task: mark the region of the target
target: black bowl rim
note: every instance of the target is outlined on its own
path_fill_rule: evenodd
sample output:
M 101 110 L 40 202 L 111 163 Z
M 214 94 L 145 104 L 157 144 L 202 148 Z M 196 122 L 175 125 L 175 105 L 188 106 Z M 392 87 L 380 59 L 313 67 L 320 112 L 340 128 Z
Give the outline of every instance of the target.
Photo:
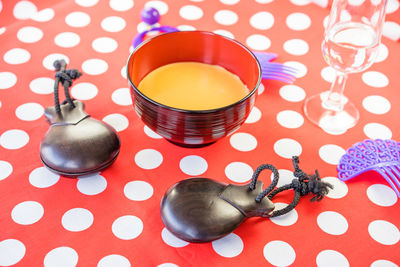
M 251 50 L 241 43 L 235 40 L 228 37 L 211 32 L 207 31 L 201 31 L 197 30 L 195 31 L 181 31 L 162 33 L 147 40 L 143 42 L 134 49 L 128 58 L 126 66 L 126 72 L 129 83 L 133 87 L 135 91 L 148 101 L 157 106 L 161 106 L 162 107 L 170 110 L 179 112 L 197 114 L 201 114 L 217 112 L 228 109 L 239 104 L 244 102 L 254 94 L 257 90 L 261 82 L 262 78 L 261 71 L 261 67 L 257 57 L 253 54 Z M 176 108 L 160 103 L 148 97 L 141 92 L 133 83 L 129 74 L 129 63 L 134 53 L 144 45 L 148 42 L 155 38 L 159 38 L 161 36 L 168 34 L 178 34 L 182 32 L 195 32 L 205 34 L 213 35 L 217 35 L 217 36 L 228 40 L 234 42 L 240 46 L 250 54 L 255 60 L 258 67 L 259 73 L 258 81 L 253 89 L 243 98 L 238 101 L 226 106 L 221 107 L 219 108 L 203 110 L 192 110 Z

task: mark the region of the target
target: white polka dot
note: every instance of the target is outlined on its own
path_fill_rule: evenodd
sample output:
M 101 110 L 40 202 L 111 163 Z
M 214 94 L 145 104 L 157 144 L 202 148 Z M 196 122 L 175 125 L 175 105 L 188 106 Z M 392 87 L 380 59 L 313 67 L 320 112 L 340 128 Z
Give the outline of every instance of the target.
M 54 81 L 55 80 L 50 78 L 44 77 L 39 77 L 41 78 L 37 78 L 31 81 L 29 86 L 32 92 L 36 93 L 37 94 L 48 94 L 53 93 Z
M 55 69 L 53 65 L 53 64 L 55 60 L 59 60 L 64 59 L 67 64 L 69 63 L 69 58 L 63 54 L 55 53 L 54 54 L 50 54 L 44 58 L 42 63 L 45 68 L 49 70 L 54 71 Z M 52 89 L 53 91 L 53 88 Z
M 192 155 L 182 158 L 179 164 L 181 170 L 186 174 L 191 176 L 195 176 L 203 174 L 207 169 L 208 167 L 207 161 L 203 158 L 199 156 L 195 155 Z
M 149 29 L 150 28 L 148 24 L 143 21 L 141 21 L 137 26 L 137 31 L 140 33 L 145 31 Z M 159 23 L 155 24 L 158 26 L 159 26 Z M 133 50 L 133 47 L 132 48 Z
M 226 30 L 224 30 L 218 29 L 220 30 L 214 30 L 213 32 L 220 35 L 233 39 L 234 39 L 234 35 L 230 32 Z
M 104 18 L 101 23 L 101 27 L 106 31 L 111 32 L 118 32 L 122 30 L 126 27 L 126 22 L 123 18 L 116 16 L 111 16 Z
M 304 100 L 306 95 L 304 89 L 296 85 L 285 85 L 281 87 L 279 91 L 280 96 L 287 101 L 292 102 L 299 102 Z
M 366 0 L 348 0 L 349 4 L 354 6 L 358 6 L 362 5 L 365 1 Z M 373 0 L 370 2 L 375 1 Z
M 128 127 L 129 123 L 128 119 L 123 115 L 122 114 L 114 113 L 115 114 L 110 114 L 103 118 L 103 121 L 109 124 L 110 125 L 118 132 L 125 130 Z
M 61 266 L 66 267 L 73 267 L 77 265 L 79 256 L 75 250 L 69 247 L 63 246 L 64 247 L 59 247 L 54 249 L 47 253 L 44 259 L 44 267 L 57 267 Z
M 324 67 L 321 71 L 321 77 L 326 81 L 330 83 L 332 83 L 335 79 L 336 75 L 336 71 L 331 67 L 327 66 L 329 67 Z
M 12 165 L 8 162 L 6 161 L 0 160 L 0 181 L 8 177 L 12 173 L 13 169 Z
M 362 104 L 365 109 L 371 113 L 380 115 L 383 114 L 387 113 L 391 108 L 391 103 L 385 98 L 381 96 L 377 95 L 371 95 L 363 99 Z
M 389 80 L 388 79 L 383 73 L 375 71 L 368 71 L 362 74 L 362 78 L 363 82 L 372 87 L 379 87 L 377 88 L 385 87 L 389 84 Z
M 200 8 L 196 6 L 192 5 L 186 5 L 182 7 L 181 7 L 179 11 L 180 16 L 185 19 L 188 20 L 197 20 L 203 17 L 203 10 Z
M 323 250 L 317 255 L 316 262 L 318 266 L 319 267 L 328 267 L 335 266 L 348 267 L 350 266 L 348 261 L 345 256 L 338 252 L 333 250 Z
M 46 188 L 51 186 L 55 184 L 59 181 L 60 176 L 48 170 L 48 169 L 44 167 L 40 167 L 35 169 L 29 174 L 29 182 L 34 186 L 40 188 Z
M 366 136 L 371 139 L 383 139 L 383 140 L 392 138 L 392 131 L 386 126 L 382 124 L 378 123 L 369 123 L 364 126 L 363 130 Z
M 246 44 L 252 49 L 257 50 L 266 50 L 271 46 L 271 42 L 269 38 L 263 35 L 259 34 L 252 34 L 254 35 L 250 35 L 246 40 Z
M 143 201 L 149 199 L 153 194 L 153 187 L 148 183 L 144 181 L 132 181 L 128 183 L 127 183 L 124 188 L 124 193 L 127 198 L 131 200 L 138 201 Z
M 144 126 L 144 130 L 145 134 L 151 138 L 156 139 L 162 139 L 163 137 L 156 133 L 147 126 Z
M 232 135 L 230 139 L 230 143 L 234 149 L 241 151 L 249 151 L 254 150 L 257 146 L 257 139 L 253 136 L 251 134 L 245 133 L 236 133 Z
M 228 5 L 233 5 L 237 4 L 240 0 L 220 0 L 221 3 Z
M 127 258 L 120 255 L 114 254 L 103 257 L 99 262 L 98 261 L 97 267 L 116 267 L 114 266 L 123 267 L 130 267 L 131 265 L 128 259 Z
M 67 230 L 73 232 L 77 232 L 85 230 L 90 227 L 93 223 L 94 218 L 92 213 L 88 210 L 83 208 L 73 208 L 64 213 L 62 217 L 62 226 Z
M 369 186 L 367 190 L 367 195 L 370 200 L 371 201 L 375 204 L 379 206 L 385 206 L 383 207 L 393 206 L 397 201 L 397 196 L 393 190 L 389 187 L 385 185 L 381 184 L 374 184 L 370 186 Z
M 145 7 L 151 7 L 155 8 L 159 11 L 160 15 L 163 15 L 167 13 L 168 11 L 168 6 L 165 2 L 157 0 L 153 0 L 148 2 L 145 4 Z
M 297 78 L 301 78 L 304 77 L 307 73 L 308 70 L 307 69 L 306 65 L 305 65 L 302 63 L 295 61 L 288 61 L 283 64 L 290 67 L 291 67 L 297 70 L 296 71 L 295 77 Z
M 307 14 L 301 13 L 297 13 L 297 12 L 289 15 L 286 19 L 286 25 L 291 29 L 296 31 L 300 31 L 305 30 L 309 28 L 311 24 L 311 20 L 309 16 Z
M 75 0 L 75 3 L 81 6 L 85 7 L 89 7 L 93 6 L 97 4 L 99 0 Z
M 79 100 L 89 100 L 93 98 L 97 95 L 98 91 L 97 87 L 94 84 L 85 82 L 74 84 L 71 90 L 71 95 L 75 98 Z
M 127 71 L 126 66 L 123 66 L 121 69 L 121 76 L 125 79 L 127 79 Z
M 289 110 L 285 110 L 280 112 L 277 114 L 277 120 L 280 125 L 287 128 L 293 129 L 298 128 L 303 125 L 304 121 L 304 120 L 303 116 L 299 113 L 295 111 Z
M 254 106 L 251 111 L 248 117 L 245 122 L 246 123 L 251 124 L 249 123 L 254 123 L 260 120 L 262 115 L 261 111 L 256 107 Z
M 295 5 L 301 6 L 310 4 L 312 0 L 290 0 L 291 3 Z
M 234 12 L 230 10 L 218 10 L 214 15 L 214 20 L 219 24 L 227 26 L 235 24 L 238 20 L 238 15 Z
M 266 30 L 271 28 L 274 24 L 274 16 L 269 12 L 264 11 L 254 14 L 250 19 L 250 25 L 255 28 L 261 30 Z
M 22 42 L 27 43 L 34 43 L 40 40 L 43 36 L 43 32 L 39 28 L 30 26 L 26 26 L 18 30 L 17 34 L 17 38 Z
M 17 76 L 13 73 L 9 72 L 0 72 L 0 89 L 7 89 L 12 87 L 16 84 L 17 80 Z
M 90 16 L 86 13 L 78 11 L 74 12 L 72 12 L 68 14 L 65 18 L 65 20 L 66 24 L 72 27 L 84 27 L 88 25 L 89 24 L 91 20 Z
M 190 25 L 181 25 L 177 26 L 178 30 L 183 31 L 195 31 L 196 29 L 196 28 Z
M 389 14 L 393 13 L 399 9 L 400 5 L 400 1 L 398 0 L 388 0 L 387 2 L 386 9 L 386 13 Z
M 0 35 L 4 33 L 6 31 L 6 27 L 0 27 Z
M 106 179 L 102 176 L 98 174 L 94 174 L 90 175 L 80 176 L 77 183 L 77 188 L 82 194 L 89 195 L 96 195 L 102 192 L 106 189 L 107 185 L 107 183 Z
M 370 267 L 398 267 L 398 265 L 394 263 L 387 260 L 377 260 L 373 262 Z
M 36 103 L 26 103 L 17 107 L 16 112 L 16 116 L 20 119 L 24 121 L 33 121 L 39 119 L 44 113 L 44 109 L 40 104 Z
M 156 150 L 152 149 L 144 149 L 136 153 L 135 158 L 135 162 L 140 168 L 147 169 L 154 169 L 160 166 L 163 161 L 163 157 L 161 153 Z
M 383 32 L 382 34 L 386 37 L 394 41 L 398 41 L 400 38 L 400 26 L 397 22 L 389 21 L 385 21 L 383 27 Z
M 0 265 L 3 266 L 9 266 L 13 265 L 17 263 L 24 257 L 26 250 L 25 245 L 21 242 L 19 240 L 13 239 L 7 239 L 0 242 Z
M 86 73 L 90 75 L 97 75 L 102 74 L 108 70 L 108 66 L 107 62 L 101 59 L 88 59 L 82 63 L 82 70 Z
M 3 58 L 6 63 L 15 65 L 16 64 L 21 64 L 26 62 L 30 60 L 31 56 L 29 52 L 27 50 L 20 48 L 14 48 L 9 50 L 4 54 Z
M 286 266 L 291 265 L 294 261 L 296 257 L 296 254 L 293 248 L 287 243 L 283 241 L 277 240 L 269 242 L 265 245 L 263 250 L 263 254 L 266 260 L 271 264 L 277 266 Z
M 270 3 L 274 1 L 275 0 L 255 0 L 257 3 L 264 4 Z
M 223 257 L 230 258 L 236 257 L 236 256 L 240 255 L 243 250 L 244 246 L 242 239 L 237 235 L 233 233 L 231 233 L 226 236 L 220 239 L 216 240 L 212 242 L 212 247 L 216 253 Z
M 284 185 L 289 184 L 293 181 L 292 180 L 296 178 L 293 174 L 293 171 L 288 170 L 284 169 L 279 169 L 278 171 L 279 175 L 279 179 L 278 182 L 277 187 L 280 187 Z M 270 175 L 271 183 L 274 177 L 273 173 L 271 171 L 271 177 Z
M 162 229 L 161 235 L 164 242 L 168 245 L 172 247 L 178 248 L 183 247 L 188 245 L 189 243 L 181 239 L 180 239 L 171 233 L 168 229 L 164 228 Z
M 107 37 L 102 37 L 95 39 L 92 43 L 92 48 L 96 51 L 100 53 L 110 53 L 117 49 L 118 45 L 118 44 L 114 39 Z
M 287 138 L 285 138 L 278 140 L 274 145 L 274 149 L 275 153 L 284 158 L 291 159 L 293 155 L 294 156 L 299 156 L 302 152 L 302 146 L 295 140 Z
M 333 187 L 333 189 L 329 189 L 329 191 L 327 195 L 326 196 L 330 198 L 337 199 L 342 198 L 347 195 L 348 191 L 348 189 L 347 184 L 335 177 L 326 177 L 321 180 L 332 185 Z
M 319 155 L 322 160 L 330 164 L 335 165 L 339 164 L 340 158 L 345 154 L 345 150 L 341 147 L 337 145 L 331 144 L 326 144 L 328 145 L 323 145 L 319 150 Z
M 245 163 L 241 162 L 232 162 L 227 165 L 225 169 L 225 174 L 229 180 L 239 183 L 243 183 L 247 182 L 251 179 L 253 174 L 253 170 L 251 166 Z
M 71 32 L 64 32 L 56 35 L 54 39 L 55 44 L 61 47 L 68 48 L 73 47 L 79 44 L 80 40 L 80 36 L 75 33 Z
M 39 22 L 46 22 L 52 20 L 55 15 L 55 13 L 53 9 L 49 8 L 46 8 L 42 10 L 33 14 L 31 18 L 33 20 Z
M 112 9 L 116 11 L 120 11 L 120 12 L 129 10 L 130 9 L 134 6 L 134 1 L 132 0 L 110 0 L 109 4 Z
M 23 20 L 30 19 L 37 11 L 37 7 L 32 2 L 28 1 L 20 1 L 14 6 L 13 13 L 14 17 L 18 19 Z
M 309 47 L 306 41 L 299 39 L 293 39 L 286 41 L 283 46 L 284 50 L 289 54 L 299 56 L 304 55 L 308 52 L 309 48 Z
M 17 149 L 24 147 L 29 141 L 29 136 L 25 131 L 17 129 L 13 129 L 5 132 L 0 136 L 0 145 L 5 148 L 10 150 Z
M 265 91 L 265 88 L 263 84 L 261 82 L 259 86 L 259 87 L 257 91 L 258 91 L 257 94 L 260 95 Z
M 298 218 L 298 214 L 296 210 L 294 209 L 289 212 L 283 215 L 275 217 L 271 217 L 270 220 L 274 223 L 281 226 L 288 226 L 292 225 L 296 223 Z M 275 208 L 275 210 L 279 210 L 284 208 L 288 206 L 288 204 L 284 203 L 276 202 L 275 204 L 274 202 Z
M 377 57 L 375 60 L 375 62 L 380 62 L 385 61 L 389 54 L 389 51 L 386 45 L 382 43 L 379 45 L 379 49 Z
M 389 222 L 382 220 L 375 220 L 370 223 L 368 227 L 368 231 L 371 237 L 376 241 L 384 245 L 393 245 L 397 243 L 400 239 L 400 233 L 397 227 L 393 224 Z
M 117 104 L 123 106 L 127 106 L 132 105 L 132 99 L 130 93 L 130 89 L 128 88 L 119 88 L 112 93 L 112 101 Z
M 164 263 L 162 264 L 156 266 L 158 267 L 180 267 L 178 265 L 171 263 Z
M 113 222 L 112 227 L 112 231 L 115 236 L 120 239 L 126 240 L 130 240 L 135 238 L 137 237 L 142 233 L 143 229 L 143 223 L 141 219 L 135 216 L 131 215 L 126 215 L 120 217 Z
M 327 211 L 319 214 L 317 218 L 317 223 L 320 228 L 325 232 L 332 235 L 340 235 L 344 234 L 347 231 L 348 227 L 347 219 L 340 214 L 336 212 L 332 211 Z
M 24 202 L 17 204 L 13 209 L 11 213 L 11 216 L 14 222 L 23 225 L 30 225 L 38 221 L 43 217 L 44 211 L 43 206 L 39 203 L 35 201 L 24 201 Z

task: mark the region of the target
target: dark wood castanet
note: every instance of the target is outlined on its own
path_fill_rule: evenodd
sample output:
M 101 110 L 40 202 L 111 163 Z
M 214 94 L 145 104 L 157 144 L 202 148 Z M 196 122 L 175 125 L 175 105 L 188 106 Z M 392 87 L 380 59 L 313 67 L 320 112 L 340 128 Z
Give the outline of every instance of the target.
M 50 127 L 40 145 L 40 157 L 44 165 L 53 171 L 61 175 L 73 177 L 93 173 L 101 170 L 113 163 L 119 153 L 120 145 L 120 140 L 115 130 L 110 126 L 91 117 L 84 110 L 84 105 L 81 101 L 74 100 L 74 108 L 67 104 L 61 105 L 61 112 L 56 112 L 55 107 L 50 107 L 45 110 L 45 115 L 50 125 Z
M 191 242 L 209 242 L 220 238 L 234 231 L 243 221 L 249 217 L 268 217 L 274 209 L 274 204 L 267 198 L 262 199 L 258 204 L 255 200 L 256 196 L 263 190 L 263 183 L 258 181 L 254 190 L 249 189 L 249 184 L 243 185 L 229 185 L 207 178 L 191 178 L 179 182 L 171 187 L 164 196 L 161 203 L 161 217 L 164 224 L 169 231 L 179 238 Z

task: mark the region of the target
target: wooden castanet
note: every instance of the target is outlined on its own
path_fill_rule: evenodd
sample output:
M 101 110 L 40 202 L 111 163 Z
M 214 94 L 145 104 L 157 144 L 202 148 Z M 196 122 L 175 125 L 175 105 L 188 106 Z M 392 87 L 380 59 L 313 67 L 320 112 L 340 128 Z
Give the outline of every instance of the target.
M 40 157 L 44 165 L 56 173 L 66 176 L 76 176 L 83 175 L 99 171 L 109 166 L 116 158 L 119 153 L 120 144 L 120 140 L 116 132 L 111 126 L 90 117 L 84 110 L 84 103 L 73 99 L 74 108 L 67 104 L 60 105 L 61 112 L 56 112 L 54 107 L 46 108 L 45 115 L 51 126 L 47 132 L 40 146 Z
M 161 203 L 161 217 L 164 224 L 169 231 L 179 238 L 191 242 L 208 242 L 222 237 L 234 231 L 243 221 L 249 217 L 269 217 L 270 213 L 274 210 L 274 205 L 268 198 L 264 198 L 259 203 L 255 201 L 257 195 L 263 191 L 263 183 L 258 180 L 254 190 L 249 189 L 249 184 L 243 185 L 229 185 L 206 178 L 191 178 L 179 182 L 171 187 L 164 196 Z

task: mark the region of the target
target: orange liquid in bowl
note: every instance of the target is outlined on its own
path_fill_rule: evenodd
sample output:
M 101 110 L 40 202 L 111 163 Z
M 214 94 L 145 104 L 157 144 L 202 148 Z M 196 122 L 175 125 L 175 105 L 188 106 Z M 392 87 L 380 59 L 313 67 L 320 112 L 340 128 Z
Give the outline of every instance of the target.
M 157 102 L 170 107 L 188 110 L 206 110 L 219 108 L 230 105 L 242 99 L 249 94 L 249 90 L 242 82 L 239 77 L 220 66 L 194 62 L 179 62 L 165 65 L 154 70 L 145 76 L 139 84 L 138 89 L 149 98 Z

